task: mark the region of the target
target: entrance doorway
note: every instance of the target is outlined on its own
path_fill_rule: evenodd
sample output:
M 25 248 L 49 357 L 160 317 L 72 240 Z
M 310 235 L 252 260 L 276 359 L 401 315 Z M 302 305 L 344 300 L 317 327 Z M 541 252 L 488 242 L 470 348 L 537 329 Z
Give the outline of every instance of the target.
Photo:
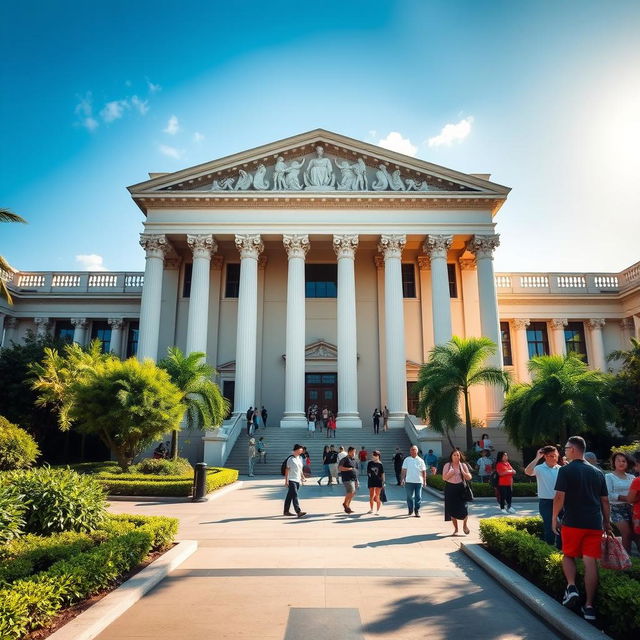
M 313 404 L 317 405 L 320 411 L 326 407 L 336 415 L 338 410 L 337 401 L 337 373 L 320 373 L 316 374 L 308 373 L 305 376 L 305 411 Z

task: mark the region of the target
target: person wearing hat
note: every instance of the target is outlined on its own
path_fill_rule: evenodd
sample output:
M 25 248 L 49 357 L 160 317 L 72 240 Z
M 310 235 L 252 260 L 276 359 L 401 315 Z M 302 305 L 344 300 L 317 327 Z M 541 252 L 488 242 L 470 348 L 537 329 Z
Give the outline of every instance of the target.
M 307 513 L 301 510 L 298 499 L 298 491 L 301 484 L 305 482 L 303 471 L 303 463 L 301 457 L 304 447 L 299 444 L 295 444 L 291 453 L 286 460 L 284 464 L 285 480 L 285 485 L 288 489 L 284 504 L 283 515 L 288 516 L 297 515 L 298 519 L 304 517 Z M 293 503 L 295 514 L 290 512 L 290 508 Z
M 248 477 L 254 477 L 254 467 L 255 459 L 257 455 L 256 443 L 255 438 L 250 438 L 248 446 Z

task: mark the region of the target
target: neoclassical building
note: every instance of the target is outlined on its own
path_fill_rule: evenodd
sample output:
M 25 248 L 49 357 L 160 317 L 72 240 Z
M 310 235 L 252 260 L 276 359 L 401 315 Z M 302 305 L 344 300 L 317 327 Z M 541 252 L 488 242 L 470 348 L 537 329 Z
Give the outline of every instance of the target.
M 627 346 L 629 337 L 640 334 L 640 262 L 620 273 L 493 273 L 493 255 L 500 242 L 495 220 L 510 191 L 484 174 L 465 174 L 323 130 L 316 130 L 173 173 L 151 173 L 149 179 L 128 188 L 145 217 L 140 243 L 146 254 L 145 273 L 27 272 L 4 274 L 14 297 L 14 306 L 0 306 L 3 344 L 21 340 L 28 331 L 47 332 L 82 343 L 95 338 L 120 357 L 161 358 L 172 344 L 188 352 L 202 351 L 219 372 L 219 384 L 233 405 L 233 414 L 220 431 L 205 434 L 192 454 L 211 462 L 223 461 L 235 440 L 248 406 L 267 406 L 272 421 L 284 428 L 306 425 L 305 410 L 313 402 L 337 411 L 339 428 L 369 427 L 374 408 L 388 405 L 391 427 L 404 428 L 413 440 L 427 440 L 439 449 L 439 438 L 413 416 L 416 404 L 410 389 L 430 349 L 454 336 L 489 336 L 499 347 L 494 364 L 508 368 L 519 381 L 527 378 L 527 360 L 534 354 L 579 351 L 593 368 L 607 369 L 607 353 Z M 497 391 L 478 389 L 472 395 L 472 412 L 500 442 L 499 420 L 503 397 Z

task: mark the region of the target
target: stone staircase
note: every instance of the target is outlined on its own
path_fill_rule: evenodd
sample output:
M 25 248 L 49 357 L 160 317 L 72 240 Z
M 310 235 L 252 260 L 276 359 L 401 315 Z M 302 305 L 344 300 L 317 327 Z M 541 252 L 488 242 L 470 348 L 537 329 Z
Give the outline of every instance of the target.
M 322 452 L 325 445 L 336 444 L 336 449 L 340 446 L 355 446 L 358 451 L 364 446 L 369 453 L 375 449 L 380 450 L 383 462 L 388 472 L 394 473 L 391 458 L 399 446 L 404 455 L 408 455 L 411 444 L 404 429 L 394 429 L 375 435 L 371 427 L 359 429 L 348 429 L 338 430 L 335 438 L 328 439 L 325 432 L 316 432 L 312 439 L 305 428 L 289 428 L 269 427 L 265 429 L 259 429 L 254 436 L 256 440 L 263 436 L 267 452 L 267 464 L 255 463 L 254 475 L 279 475 L 282 462 L 291 451 L 295 442 L 307 447 L 311 458 L 312 474 L 316 477 L 322 473 Z M 224 466 L 231 468 L 238 469 L 241 476 L 247 474 L 248 437 L 245 429 L 238 439 Z

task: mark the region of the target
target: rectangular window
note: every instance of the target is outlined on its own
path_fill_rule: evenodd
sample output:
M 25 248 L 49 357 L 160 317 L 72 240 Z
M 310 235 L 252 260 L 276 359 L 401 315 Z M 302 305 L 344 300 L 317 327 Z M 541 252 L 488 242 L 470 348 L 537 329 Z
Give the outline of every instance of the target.
M 410 263 L 405 263 L 401 265 L 402 269 L 402 276 L 403 298 L 416 298 L 415 268 L 414 264 Z
M 564 330 L 566 349 L 567 353 L 573 352 L 582 355 L 585 362 L 587 361 L 587 355 L 584 325 L 582 322 L 569 322 L 566 326 Z
M 226 265 L 226 274 L 225 297 L 228 298 L 238 298 L 239 294 L 240 270 L 240 263 L 232 263 Z
M 500 328 L 501 338 L 503 357 L 503 366 L 509 366 L 513 365 L 510 331 L 509 322 L 500 322 Z
M 127 338 L 127 345 L 126 356 L 127 358 L 135 356 L 137 353 L 139 334 L 139 322 L 130 322 L 129 324 Z
M 182 297 L 186 298 L 190 297 L 190 294 L 192 277 L 193 263 L 189 263 L 184 265 L 184 269 L 183 290 Z
M 64 342 L 70 344 L 73 342 L 74 328 L 70 321 L 56 321 L 55 326 L 55 338 L 61 342 Z
M 545 322 L 532 322 L 527 329 L 527 337 L 529 358 L 536 356 L 549 354 L 549 346 L 548 341 L 547 326 Z
M 92 321 L 91 340 L 100 339 L 103 353 L 108 353 L 110 349 L 111 331 L 110 325 L 105 321 Z
M 457 285 L 456 272 L 456 268 L 455 264 L 449 263 L 447 264 L 448 276 L 449 284 L 450 298 L 458 298 Z
M 410 415 L 417 416 L 418 406 L 418 398 L 414 391 L 416 383 L 415 381 L 407 381 L 407 410 Z
M 229 380 L 224 380 L 223 383 L 223 397 L 229 401 L 229 410 L 225 418 L 226 419 L 230 418 L 233 410 L 235 393 L 235 381 Z
M 337 298 L 337 263 L 331 263 L 329 264 L 305 264 L 305 290 L 307 298 Z

